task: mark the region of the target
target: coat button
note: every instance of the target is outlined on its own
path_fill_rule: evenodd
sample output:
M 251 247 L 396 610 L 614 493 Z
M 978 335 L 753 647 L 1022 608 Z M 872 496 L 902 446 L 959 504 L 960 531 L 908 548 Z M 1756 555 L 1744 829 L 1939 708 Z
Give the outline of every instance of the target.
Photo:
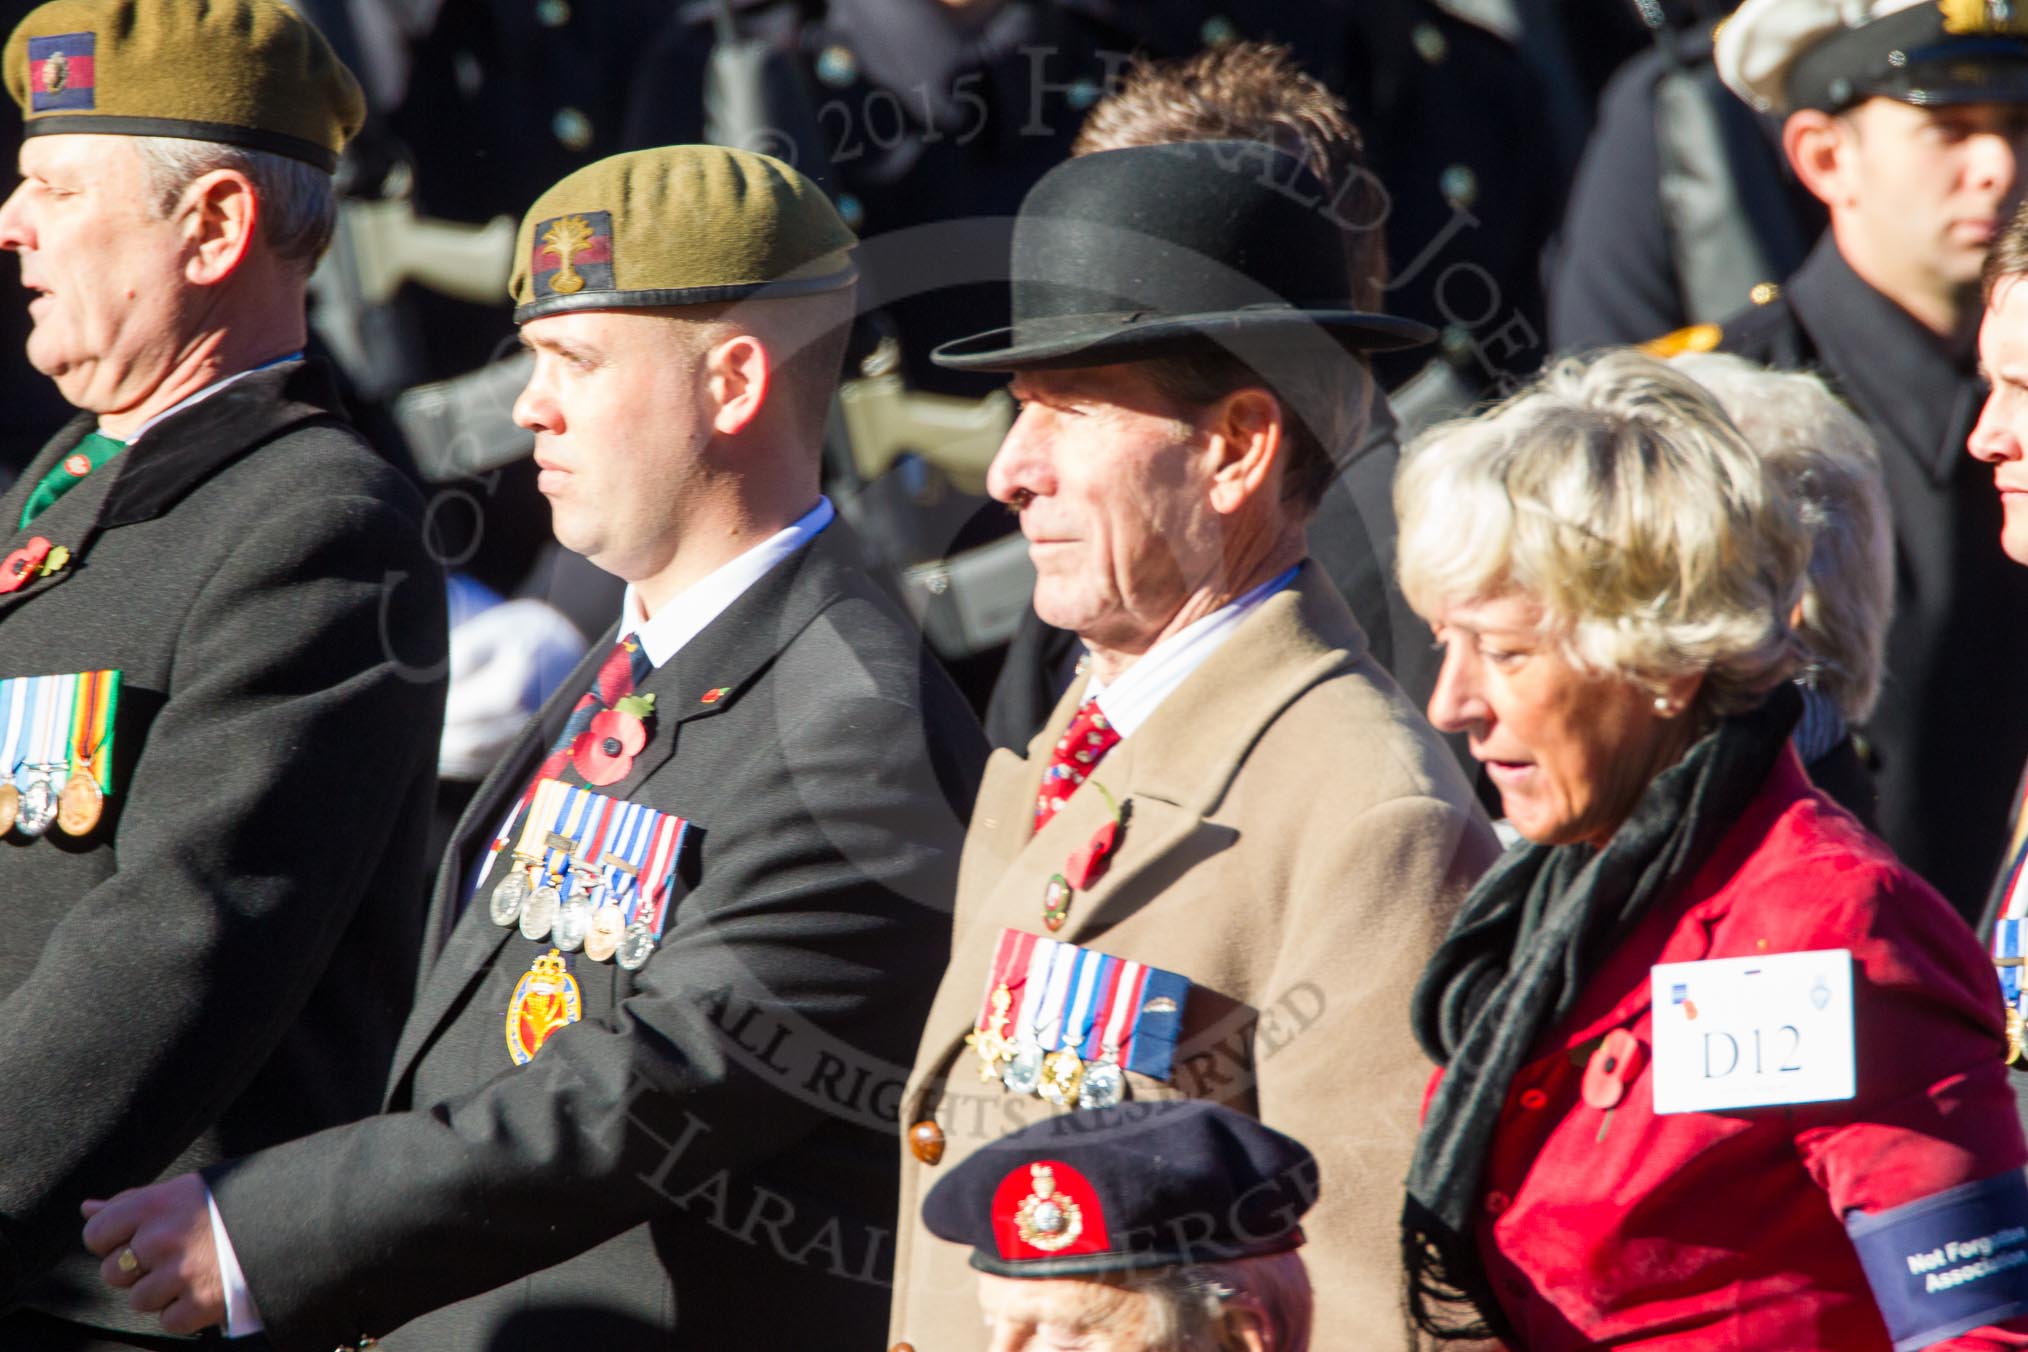
M 1545 1092 L 1538 1088 L 1532 1088 L 1522 1092 L 1519 1098 L 1519 1103 L 1524 1109 L 1533 1110 L 1539 1110 L 1545 1107 L 1548 1101 L 1548 1097 Z
M 907 1342 L 897 1342 L 890 1350 L 890 1352 L 915 1352 L 913 1345 Z
M 944 1132 L 934 1120 L 924 1120 L 913 1125 L 909 1131 L 909 1146 L 912 1153 L 919 1162 L 929 1166 L 936 1166 L 943 1156 L 946 1142 Z
M 1497 1216 L 1503 1213 L 1509 1207 L 1511 1199 L 1504 1193 L 1496 1190 L 1487 1193 L 1484 1200 L 1485 1211 L 1490 1215 Z

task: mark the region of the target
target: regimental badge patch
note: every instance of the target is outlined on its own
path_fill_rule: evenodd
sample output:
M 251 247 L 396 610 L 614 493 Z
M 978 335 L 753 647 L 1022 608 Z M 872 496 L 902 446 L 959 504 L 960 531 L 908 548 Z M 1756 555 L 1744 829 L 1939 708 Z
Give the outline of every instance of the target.
M 95 33 L 81 32 L 28 39 L 30 113 L 95 110 Z
M 535 230 L 530 265 L 536 299 L 615 289 L 613 255 L 613 225 L 610 211 L 597 211 L 568 214 L 541 222 Z
M 1104 1213 L 1095 1188 L 1082 1174 L 1062 1161 L 1041 1161 L 1009 1173 L 997 1188 L 991 1206 L 992 1229 L 999 1255 L 1008 1262 L 1106 1252 L 1110 1245 Z
M 510 1055 L 517 1066 L 528 1064 L 556 1031 L 582 1019 L 581 991 L 556 948 L 537 958 L 515 985 L 506 1014 L 505 1033 Z

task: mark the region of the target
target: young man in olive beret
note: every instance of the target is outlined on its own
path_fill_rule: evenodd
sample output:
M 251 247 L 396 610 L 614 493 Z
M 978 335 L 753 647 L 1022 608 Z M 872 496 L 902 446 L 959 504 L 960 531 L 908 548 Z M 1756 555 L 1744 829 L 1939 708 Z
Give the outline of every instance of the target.
M 328 370 L 303 356 L 305 283 L 332 228 L 332 168 L 364 110 L 357 85 L 316 31 L 280 0 L 57 0 L 30 13 L 5 45 L 5 80 L 24 117 L 20 185 L 0 210 L 0 247 L 17 256 L 33 325 L 26 356 L 79 411 L 0 499 L 0 855 L 3 1044 L 0 1048 L 0 1348 L 152 1346 L 153 1322 L 94 1281 L 97 1263 L 75 1240 L 81 1201 L 371 1111 L 411 993 L 445 648 L 442 579 L 423 542 L 421 494 L 347 425 Z
M 515 414 L 531 430 L 558 540 L 629 583 L 620 620 L 476 794 L 441 870 L 428 933 L 443 936 L 399 1045 L 383 1115 L 115 1199 L 85 1230 L 109 1280 L 176 1333 L 224 1322 L 232 1334 L 263 1326 L 274 1347 L 320 1351 L 379 1335 L 383 1347 L 447 1351 L 547 1346 L 558 1331 L 598 1349 L 869 1347 L 883 1328 L 897 1181 L 895 1103 L 946 947 L 957 851 L 985 749 L 975 721 L 902 614 L 861 569 L 819 486 L 820 437 L 853 306 L 852 238 L 818 188 L 777 160 L 713 147 L 672 147 L 612 157 L 569 176 L 535 203 L 522 227 L 513 294 L 535 370 Z M 228 1251 L 206 1222 L 208 1184 Z

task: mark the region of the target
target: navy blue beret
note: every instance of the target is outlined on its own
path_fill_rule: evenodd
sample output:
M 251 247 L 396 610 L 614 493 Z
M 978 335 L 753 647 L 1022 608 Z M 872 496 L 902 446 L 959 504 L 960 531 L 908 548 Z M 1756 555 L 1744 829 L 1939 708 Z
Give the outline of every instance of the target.
M 1317 1197 L 1319 1178 L 1315 1159 L 1301 1143 L 1238 1112 L 1205 1101 L 1145 1101 L 1054 1116 L 1015 1131 L 968 1157 L 934 1185 L 923 1203 L 923 1222 L 940 1238 L 971 1246 L 973 1267 L 1010 1277 L 1059 1277 L 1172 1265 L 1214 1263 L 1290 1251 L 1304 1242 L 1299 1219 Z

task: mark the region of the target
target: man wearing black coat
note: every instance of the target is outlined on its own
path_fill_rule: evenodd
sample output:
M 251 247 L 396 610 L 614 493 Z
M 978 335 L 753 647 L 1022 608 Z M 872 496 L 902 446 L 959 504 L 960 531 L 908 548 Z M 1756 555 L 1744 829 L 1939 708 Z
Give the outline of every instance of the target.
M 0 965 L 9 975 L 0 996 L 0 1348 L 45 1350 L 151 1346 L 152 1322 L 100 1287 L 76 1233 L 80 1202 L 370 1112 L 412 992 L 445 646 L 442 577 L 424 545 L 421 495 L 348 426 L 324 369 L 302 359 L 304 286 L 330 225 L 330 170 L 360 111 L 356 84 L 311 29 L 275 0 L 229 0 L 205 10 L 165 0 L 62 0 L 31 13 L 5 48 L 6 85 L 25 113 L 21 187 L 0 208 L 0 246 L 18 256 L 33 325 L 27 357 L 79 411 L 1 498 L 0 734 Z M 76 734 L 53 755 L 22 749 L 16 694 L 74 695 Z
M 1755 106 L 1783 117 L 1784 150 L 1803 185 L 1827 205 L 1831 228 L 1778 294 L 1720 326 L 1702 325 L 1674 337 L 1676 347 L 1717 348 L 1775 366 L 1817 368 L 1866 421 L 1877 440 L 1894 524 L 1896 587 L 1880 701 L 1860 736 L 1870 749 L 1882 836 L 1970 921 L 1977 916 L 2004 834 L 2016 771 L 2028 749 L 2028 726 L 1992 715 L 2012 702 L 2028 656 L 2028 628 L 2013 621 L 2028 605 L 2028 578 L 1991 548 L 2001 511 L 1986 476 L 1964 451 L 1985 390 L 1973 344 L 1980 316 L 1979 275 L 1993 240 L 2028 182 L 2028 16 L 2006 7 L 1877 0 L 1857 8 L 1827 0 L 1746 0 L 1717 35 L 1716 64 L 1727 85 Z
M 173 1332 L 260 1327 L 282 1352 L 361 1343 L 434 1352 L 547 1346 L 543 1332 L 593 1309 L 585 1336 L 609 1349 L 860 1347 L 879 1340 L 893 1250 L 899 1090 L 947 948 L 956 859 L 985 750 L 974 719 L 902 615 L 859 567 L 819 487 L 819 436 L 852 311 L 851 236 L 819 189 L 781 162 L 743 151 L 675 146 L 617 156 L 572 174 L 538 200 L 522 225 L 514 289 L 534 372 L 515 414 L 531 430 L 558 540 L 629 582 L 621 618 L 477 793 L 441 866 L 429 933 L 444 937 L 402 1036 L 381 1115 L 114 1199 L 86 1229 L 106 1277 Z M 608 870 L 600 897 L 632 892 L 542 804 L 588 786 L 597 804 L 643 806 L 684 821 L 662 918 L 633 919 L 617 951 L 565 926 L 556 902 L 521 886 L 528 866 L 558 881 Z M 208 1184 L 230 1251 L 216 1251 L 205 1211 Z M 653 865 L 635 871 L 641 898 L 655 895 Z

